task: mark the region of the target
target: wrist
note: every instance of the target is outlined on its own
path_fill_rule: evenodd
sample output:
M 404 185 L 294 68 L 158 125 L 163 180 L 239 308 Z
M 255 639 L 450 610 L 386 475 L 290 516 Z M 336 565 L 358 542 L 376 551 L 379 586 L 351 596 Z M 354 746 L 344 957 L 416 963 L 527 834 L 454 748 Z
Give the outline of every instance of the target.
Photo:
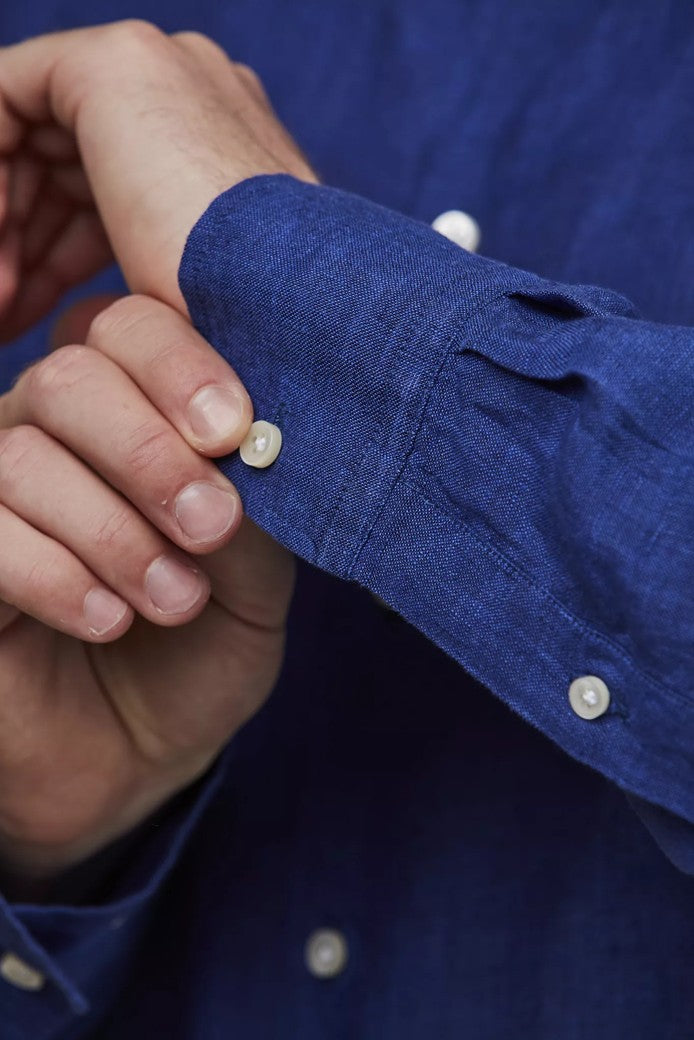
M 0 892 L 11 901 L 45 901 L 51 898 L 57 884 L 63 876 L 102 856 L 112 846 L 128 844 L 131 837 L 172 799 L 206 772 L 215 755 L 209 755 L 197 762 L 197 768 L 171 774 L 161 775 L 121 796 L 117 805 L 111 800 L 108 811 L 104 811 L 96 818 L 70 823 L 69 812 L 50 806 L 50 820 L 25 817 L 14 826 L 0 826 Z

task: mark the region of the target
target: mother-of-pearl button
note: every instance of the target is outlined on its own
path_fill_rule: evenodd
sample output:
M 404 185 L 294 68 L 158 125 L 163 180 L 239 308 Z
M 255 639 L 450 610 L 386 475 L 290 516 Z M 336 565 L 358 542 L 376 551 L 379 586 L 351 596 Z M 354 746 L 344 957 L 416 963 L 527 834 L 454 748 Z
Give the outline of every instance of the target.
M 432 228 L 456 244 L 470 252 L 476 252 L 480 244 L 481 232 L 478 223 L 466 212 L 458 210 L 449 210 L 439 215 L 432 223 Z
M 569 701 L 574 712 L 580 717 L 587 720 L 592 720 L 602 715 L 607 711 L 610 701 L 610 692 L 604 681 L 596 676 L 588 675 L 574 679 L 569 688 Z
M 332 978 L 340 974 L 345 968 L 348 957 L 348 949 L 345 937 L 339 930 L 322 928 L 312 932 L 307 941 L 305 951 L 305 960 L 309 972 L 317 978 Z
M 240 457 L 246 465 L 256 468 L 264 468 L 270 466 L 278 457 L 282 444 L 282 435 L 280 430 L 276 425 L 259 419 L 252 424 L 248 433 L 239 448 Z
M 18 988 L 27 991 L 38 991 L 45 985 L 45 976 L 39 971 L 13 953 L 7 951 L 0 960 L 0 975 L 8 982 Z

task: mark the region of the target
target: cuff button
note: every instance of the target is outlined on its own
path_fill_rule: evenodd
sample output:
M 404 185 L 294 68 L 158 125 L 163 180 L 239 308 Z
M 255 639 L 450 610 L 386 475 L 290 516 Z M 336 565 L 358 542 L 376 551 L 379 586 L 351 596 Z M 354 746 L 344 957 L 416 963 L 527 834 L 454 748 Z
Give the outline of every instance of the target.
M 282 446 L 282 435 L 280 429 L 275 425 L 266 421 L 260 420 L 253 422 L 247 435 L 239 447 L 240 459 L 247 465 L 254 468 L 265 468 L 271 465 L 277 459 Z
M 569 687 L 569 702 L 576 715 L 583 719 L 592 720 L 604 714 L 608 709 L 610 702 L 610 692 L 604 681 L 596 676 L 589 675 L 576 678 Z

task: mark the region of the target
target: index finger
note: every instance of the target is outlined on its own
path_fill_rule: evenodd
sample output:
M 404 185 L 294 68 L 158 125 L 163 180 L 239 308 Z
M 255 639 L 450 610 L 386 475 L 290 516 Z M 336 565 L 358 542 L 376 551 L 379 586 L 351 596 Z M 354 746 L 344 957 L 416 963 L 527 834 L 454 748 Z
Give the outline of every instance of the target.
M 21 141 L 23 134 L 22 122 L 12 110 L 7 97 L 2 88 L 3 77 L 0 72 L 0 156 L 10 154 L 17 148 Z M 0 48 L 0 68 L 1 68 L 4 48 Z
M 87 338 L 87 344 L 108 356 L 130 376 L 161 414 L 165 416 L 191 446 L 204 455 L 221 456 L 236 450 L 253 422 L 253 409 L 248 393 L 232 368 L 179 313 L 164 303 L 144 296 L 132 295 L 116 301 L 93 320 Z
M 0 154 L 16 149 L 23 132 L 22 120 L 34 123 L 45 122 L 54 119 L 67 129 L 72 129 L 74 110 L 55 88 L 55 75 L 58 64 L 71 52 L 75 44 L 85 40 L 94 30 L 80 29 L 67 32 L 47 34 L 5 47 L 0 48 Z

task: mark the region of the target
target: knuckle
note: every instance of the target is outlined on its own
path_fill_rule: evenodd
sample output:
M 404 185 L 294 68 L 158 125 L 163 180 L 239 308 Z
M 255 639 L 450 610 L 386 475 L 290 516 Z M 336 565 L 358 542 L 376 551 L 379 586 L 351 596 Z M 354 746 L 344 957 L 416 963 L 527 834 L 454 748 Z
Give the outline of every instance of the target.
M 149 48 L 161 47 L 162 42 L 166 41 L 167 37 L 157 26 L 145 19 L 129 18 L 112 24 L 106 30 L 110 39 L 126 47 Z
M 191 30 L 179 32 L 174 35 L 174 39 L 183 44 L 196 48 L 206 48 L 213 47 L 219 49 L 215 43 L 207 36 L 200 32 Z
M 149 421 L 137 427 L 125 438 L 124 449 L 124 462 L 130 473 L 139 474 L 153 470 L 160 474 L 165 473 L 168 477 L 171 468 L 172 456 L 171 432 L 158 423 Z
M 259 85 L 261 81 L 255 70 L 250 66 L 244 63 L 234 62 L 234 68 L 235 72 L 251 82 L 255 83 Z
M 90 352 L 85 346 L 69 345 L 58 349 L 27 371 L 21 382 L 25 393 L 30 402 L 40 401 L 72 387 L 83 379 L 90 362 Z
M 225 50 L 214 40 L 202 33 L 195 31 L 185 31 L 174 34 L 173 38 L 179 45 L 199 59 L 203 59 L 223 62 L 224 66 L 229 66 L 229 59 Z
M 132 541 L 130 536 L 133 532 L 134 523 L 132 515 L 126 510 L 122 509 L 114 512 L 104 519 L 98 522 L 93 533 L 93 537 L 96 547 L 100 550 L 116 548 Z
M 149 338 L 153 344 L 151 355 L 147 358 L 145 365 L 151 379 L 159 381 L 162 391 L 165 386 L 176 385 L 184 394 L 188 389 L 188 380 L 197 381 L 205 376 L 209 367 L 209 356 L 191 334 L 189 330 L 172 327 L 170 335 Z
M 150 57 L 168 45 L 168 37 L 153 24 L 143 20 L 132 18 L 90 29 L 90 46 L 76 45 L 67 51 L 55 65 L 54 82 L 59 85 L 58 96 L 58 109 L 71 125 L 75 122 L 80 108 L 104 88 L 111 85 L 115 76 L 120 77 L 123 66 L 132 68 L 133 59 L 138 59 L 142 67 L 144 58 Z
M 133 295 L 120 298 L 112 303 L 94 317 L 91 323 L 87 337 L 87 344 L 95 346 L 106 344 L 132 332 L 133 328 L 148 317 L 152 309 L 152 304 L 145 296 Z
M 0 486 L 6 490 L 17 485 L 32 468 L 32 459 L 36 457 L 43 435 L 37 428 L 27 425 L 20 425 L 7 430 L 0 430 Z
M 56 588 L 70 588 L 70 582 L 66 580 L 66 576 L 62 562 L 54 556 L 44 557 L 39 560 L 32 561 L 23 578 L 23 599 L 30 604 L 46 604 Z
M 264 89 L 263 84 L 259 76 L 254 69 L 249 66 L 242 63 L 234 63 L 234 70 L 237 75 L 247 86 L 264 94 Z

